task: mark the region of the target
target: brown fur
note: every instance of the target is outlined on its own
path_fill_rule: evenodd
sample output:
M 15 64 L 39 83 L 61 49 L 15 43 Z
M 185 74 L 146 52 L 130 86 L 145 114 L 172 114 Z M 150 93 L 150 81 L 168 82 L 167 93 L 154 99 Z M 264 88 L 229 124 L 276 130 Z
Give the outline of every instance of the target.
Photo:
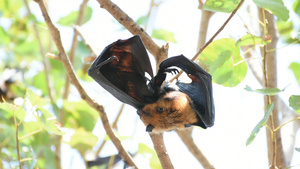
M 171 131 L 171 130 L 185 128 L 185 124 L 193 124 L 199 121 L 194 111 L 191 106 L 191 101 L 189 97 L 184 93 L 176 91 L 172 91 L 164 95 L 155 103 L 146 105 L 142 110 L 140 115 L 141 119 L 146 127 L 150 124 L 154 126 L 152 132 Z M 165 111 L 159 111 L 158 107 L 159 108 L 163 108 Z

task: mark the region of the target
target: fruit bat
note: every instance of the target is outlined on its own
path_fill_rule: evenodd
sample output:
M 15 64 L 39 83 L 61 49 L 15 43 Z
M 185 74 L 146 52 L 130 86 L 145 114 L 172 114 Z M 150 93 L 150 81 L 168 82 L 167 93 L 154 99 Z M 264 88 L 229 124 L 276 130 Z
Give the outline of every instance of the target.
M 156 76 L 153 75 L 152 69 L 148 55 L 140 36 L 137 35 L 126 40 L 119 40 L 107 46 L 103 51 L 96 59 L 88 71 L 89 75 L 106 90 L 119 100 L 136 108 L 138 114 L 145 125 L 148 132 L 153 132 L 170 131 L 176 129 L 181 129 L 192 125 L 199 126 L 205 129 L 209 127 L 213 126 L 215 117 L 213 96 L 212 91 L 212 80 L 211 75 L 194 62 L 182 55 L 171 57 L 165 60 L 159 65 L 159 69 Z M 166 78 L 167 73 L 175 74 L 179 72 L 179 69 L 183 70 L 188 76 L 192 80 L 191 83 L 185 83 L 178 81 L 174 84 L 167 82 L 163 84 Z

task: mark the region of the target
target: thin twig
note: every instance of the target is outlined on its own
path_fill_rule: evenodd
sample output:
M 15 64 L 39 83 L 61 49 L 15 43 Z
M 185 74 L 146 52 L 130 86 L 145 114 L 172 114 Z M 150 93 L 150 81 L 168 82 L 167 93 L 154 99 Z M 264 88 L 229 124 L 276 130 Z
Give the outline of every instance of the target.
M 98 54 L 97 53 L 86 40 L 81 31 L 80 32 L 80 27 L 76 25 L 73 26 L 74 29 L 78 34 L 79 35 L 86 46 L 90 51 L 95 58 L 96 58 Z
M 120 109 L 116 118 L 112 124 L 112 128 L 117 129 L 117 123 L 119 120 L 124 108 L 125 104 L 123 103 Z
M 201 165 L 206 169 L 210 169 L 214 168 L 213 166 L 208 160 L 199 148 L 195 143 L 193 138 L 191 134 L 192 134 L 193 127 L 191 127 L 184 130 L 178 130 L 176 131 L 178 135 L 194 157 L 198 160 Z M 201 3 L 199 0 L 199 8 L 202 11 L 201 20 L 199 32 L 197 50 L 198 50 L 205 44 L 208 26 L 208 24 L 212 15 L 214 14 L 213 12 L 204 10 L 203 11 Z
M 70 53 L 69 51 L 69 56 L 70 62 L 73 66 L 74 62 L 75 54 L 78 43 L 77 36 L 78 38 L 78 33 L 75 31 L 74 31 L 72 43 Z M 84 14 L 87 4 L 88 0 L 83 0 L 83 1 L 80 6 L 79 11 L 78 17 L 76 21 L 76 25 L 82 25 Z M 70 79 L 68 75 L 66 75 L 65 84 L 62 99 L 64 100 L 68 99 L 69 93 L 70 83 Z M 61 157 L 60 159 L 61 151 L 61 145 L 63 141 L 62 136 L 58 136 L 58 140 L 59 140 L 56 145 L 56 156 L 58 163 L 61 163 Z M 58 117 L 62 125 L 64 125 L 65 117 L 65 113 L 62 108 L 61 110 L 60 108 L 58 115 L 60 117 Z M 61 166 L 60 168 L 62 168 Z
M 187 147 L 189 150 L 199 162 L 200 162 L 204 169 L 214 169 L 214 167 L 208 160 L 202 152 L 195 143 L 191 135 L 192 131 L 193 128 L 188 128 L 184 130 L 178 130 L 176 131 L 179 136 L 183 142 Z
M 19 164 L 19 169 L 22 169 L 21 159 L 20 152 L 19 142 L 18 133 L 19 125 L 16 118 L 15 111 L 14 112 L 14 121 L 16 133 L 15 138 L 16 136 L 16 145 L 18 158 Z
M 78 32 L 74 30 L 73 38 L 70 52 L 69 53 L 69 58 L 72 65 L 74 64 L 75 54 L 78 43 L 78 38 L 77 40 L 78 34 Z M 76 21 L 76 25 L 81 26 L 83 22 L 84 17 L 84 13 L 87 5 L 88 0 L 83 0 L 82 4 L 80 6 L 78 17 Z M 68 75 L 66 78 L 64 90 L 63 95 L 63 99 L 67 99 L 68 95 L 69 95 L 70 81 Z M 65 115 L 63 114 L 65 113 L 60 113 L 61 116 Z M 63 119 L 63 117 L 59 118 L 62 119 Z
M 138 168 L 127 151 L 126 151 L 121 143 L 120 139 L 115 135 L 111 127 L 107 116 L 104 110 L 103 106 L 102 106 L 95 102 L 88 96 L 86 92 L 81 85 L 76 75 L 68 57 L 65 51 L 61 41 L 60 33 L 56 26 L 55 26 L 51 20 L 47 11 L 44 3 L 43 0 L 35 0 L 39 5 L 44 18 L 47 25 L 54 41 L 59 52 L 59 56 L 62 62 L 63 63 L 67 73 L 70 78 L 71 82 L 77 89 L 82 99 L 86 101 L 89 105 L 99 112 L 100 118 L 102 122 L 104 128 L 107 134 L 110 138 L 113 143 L 118 150 L 120 155 L 123 159 L 125 161 L 131 166 Z
M 224 23 L 218 30 L 209 40 L 210 41 L 206 42 L 204 46 L 199 49 L 199 50 L 194 56 L 191 60 L 194 61 L 203 51 L 215 38 L 225 27 L 236 13 L 242 4 L 243 4 L 244 0 L 241 0 L 239 4 L 237 5 L 236 9 L 232 12 L 228 18 Z M 174 81 L 173 80 L 178 78 L 183 72 L 184 71 L 180 71 L 177 75 L 173 77 L 170 81 Z M 207 69 L 204 65 L 201 65 L 206 71 Z
M 38 41 L 40 50 L 40 53 L 42 57 L 42 61 L 44 66 L 44 72 L 46 80 L 46 84 L 49 97 L 50 101 L 51 101 L 52 105 L 55 105 L 54 96 L 54 89 L 52 81 L 50 79 L 50 64 L 48 59 L 45 55 L 46 53 L 43 45 L 41 40 L 39 30 L 36 24 L 37 23 L 33 23 L 33 27 L 35 35 Z M 25 5 L 28 13 L 28 15 L 32 15 L 32 13 L 31 11 L 27 0 L 24 0 Z
M 276 64 L 277 64 L 276 52 L 268 53 L 266 49 L 270 49 L 276 48 L 276 46 L 278 39 L 275 24 L 275 20 L 273 15 L 268 12 L 264 10 L 260 10 L 260 20 L 262 20 L 264 24 L 261 35 L 268 35 L 272 37 L 272 42 L 264 46 L 263 50 L 261 52 L 264 59 L 263 63 L 265 78 L 264 76 L 265 82 L 265 87 L 269 87 L 276 88 L 277 86 L 277 68 Z M 275 103 L 274 109 L 267 123 L 272 129 L 272 132 L 274 132 L 273 140 L 269 131 L 267 133 L 268 157 L 271 168 L 284 168 L 287 166 L 282 145 L 281 134 L 279 131 L 275 133 L 274 131 L 279 124 L 279 120 L 278 101 L 277 96 L 266 96 L 265 101 L 265 106 L 270 103 Z

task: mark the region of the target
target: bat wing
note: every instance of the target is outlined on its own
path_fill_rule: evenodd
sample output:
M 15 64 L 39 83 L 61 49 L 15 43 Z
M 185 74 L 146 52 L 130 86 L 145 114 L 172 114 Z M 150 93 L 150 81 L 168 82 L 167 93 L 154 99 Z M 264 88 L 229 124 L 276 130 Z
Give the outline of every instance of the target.
M 160 64 L 160 68 L 157 76 L 161 76 L 166 69 L 173 66 L 179 67 L 181 69 L 192 79 L 192 83 L 185 83 L 177 82 L 177 86 L 178 86 L 180 91 L 186 93 L 191 99 L 193 103 L 193 108 L 198 116 L 200 120 L 198 124 L 194 124 L 204 128 L 210 127 L 214 125 L 215 114 L 213 97 L 212 90 L 212 80 L 211 75 L 198 65 L 182 55 L 178 56 L 172 57 L 165 60 Z
M 153 92 L 149 89 L 147 85 L 148 81 L 145 75 L 147 72 L 153 78 L 153 74 L 149 58 L 145 48 L 139 36 L 135 36 L 131 38 L 126 40 L 119 40 L 107 46 L 103 51 L 97 58 L 89 69 L 88 73 L 94 80 L 115 97 L 119 100 L 136 108 L 140 109 L 147 103 L 152 101 L 153 97 Z

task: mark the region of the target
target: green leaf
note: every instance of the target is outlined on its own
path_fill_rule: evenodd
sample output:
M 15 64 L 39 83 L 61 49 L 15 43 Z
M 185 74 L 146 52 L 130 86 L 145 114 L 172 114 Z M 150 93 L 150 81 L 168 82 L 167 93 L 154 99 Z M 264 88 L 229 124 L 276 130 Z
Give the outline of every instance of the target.
M 176 43 L 176 40 L 173 32 L 168 31 L 164 29 L 154 29 L 152 33 L 152 37 L 158 39 L 162 40 Z
M 288 35 L 294 30 L 293 27 L 294 29 L 293 22 L 291 21 L 286 21 L 288 22 L 281 21 L 277 21 L 276 23 L 278 32 L 283 35 Z
M 14 116 L 15 115 L 19 121 L 23 121 L 24 117 L 25 119 L 26 114 L 24 110 L 23 105 L 22 106 L 11 104 L 12 103 L 2 102 L 4 103 L 0 103 L 0 110 L 3 110 L 1 111 L 0 112 L 4 114 L 5 114 L 4 117 L 8 117 L 9 118 Z
M 150 166 L 151 168 L 160 169 L 162 168 L 159 160 L 155 151 L 146 145 L 147 144 L 140 143 L 139 142 L 138 151 L 137 153 L 142 154 L 142 155 L 150 160 Z
M 1 36 L 0 41 L 0 45 L 1 43 L 0 47 L 1 45 L 6 46 L 11 42 L 10 38 L 11 39 L 7 33 L 7 30 L 6 32 L 2 26 L 0 26 L 0 38 Z
M 136 22 L 138 25 L 146 25 L 147 24 L 149 20 L 148 16 L 142 16 L 138 18 Z
M 10 18 L 14 18 L 18 17 L 18 12 L 21 7 L 24 6 L 22 2 L 18 0 L 1 0 L 0 3 L 0 16 L 3 17 Z
M 299 86 L 300 86 L 300 63 L 294 62 L 292 62 L 289 66 L 290 69 L 292 70 L 297 81 Z
M 68 15 L 64 17 L 61 18 L 57 23 L 58 23 L 63 26 L 73 26 L 71 25 L 75 24 L 79 14 L 79 11 L 74 11 L 72 12 Z M 83 24 L 90 20 L 91 16 L 92 16 L 92 12 L 93 12 L 91 7 L 87 7 L 85 10 L 83 21 L 83 23 L 81 24 Z
M 295 150 L 299 152 L 300 152 L 300 147 L 295 147 Z
M 52 133 L 59 135 L 65 134 L 58 128 L 59 124 L 57 121 L 56 117 L 55 117 L 48 111 L 42 107 L 41 106 L 37 106 L 37 110 L 38 114 L 41 114 L 41 116 L 36 116 L 36 118 L 39 123 L 42 127 L 43 128 L 49 132 Z
M 291 95 L 289 98 L 289 106 L 298 111 L 296 112 L 300 114 L 300 95 Z
M 90 51 L 87 47 L 83 41 L 79 41 L 76 49 L 76 53 L 74 66 L 75 70 L 82 69 L 83 59 L 83 57 L 89 56 L 90 55 Z
M 280 20 L 287 21 L 289 18 L 289 11 L 284 5 L 282 0 L 254 0 L 255 4 L 260 7 L 268 10 L 276 16 Z
M 294 12 L 298 15 L 299 18 L 300 16 L 300 0 L 295 0 L 294 5 L 293 3 L 293 8 Z
M 97 136 L 93 135 L 92 132 L 89 132 L 83 129 L 84 128 L 80 128 L 75 131 L 75 134 L 72 135 L 70 142 L 67 143 L 72 147 L 76 149 L 83 155 L 87 150 L 91 150 L 98 140 Z
M 257 89 L 255 90 L 248 86 L 246 86 L 245 89 L 246 90 L 250 92 L 255 92 L 265 95 L 269 95 L 271 96 L 276 95 L 281 92 L 285 90 L 285 88 L 281 90 L 277 88 L 269 88 Z
M 233 87 L 237 85 L 245 78 L 248 68 L 242 57 L 240 55 L 240 48 L 236 44 L 234 40 L 230 38 L 225 38 L 213 41 L 198 57 L 198 61 L 205 65 L 212 76 L 215 83 L 228 87 Z
M 263 38 L 250 34 L 246 34 L 248 35 L 245 35 L 237 41 L 236 45 L 241 47 L 242 46 L 257 45 L 265 45 L 271 43 L 271 40 L 266 40 L 266 42 Z
M 270 115 L 274 108 L 274 103 L 271 104 L 270 103 L 267 107 L 267 110 L 263 118 L 255 127 L 252 131 L 250 135 L 247 140 L 246 145 L 247 146 L 253 142 L 251 141 L 253 141 L 260 130 L 266 123 L 268 120 Z
M 240 2 L 242 0 L 208 0 L 204 3 L 203 8 L 203 9 L 216 12 L 222 12 L 231 13 L 237 6 Z
M 40 72 L 32 78 L 32 85 L 37 88 L 41 90 L 43 91 L 41 92 L 45 95 L 48 94 L 47 83 L 45 73 L 46 72 L 42 71 Z
M 32 91 L 33 90 L 27 89 L 26 94 L 27 97 L 25 98 L 28 98 L 32 105 L 42 106 L 46 105 L 50 103 L 50 101 L 39 96 Z
M 74 129 L 82 127 L 87 131 L 93 131 L 94 128 L 98 119 L 99 115 L 97 111 L 89 106 L 86 102 L 83 101 L 77 102 L 64 101 L 63 106 L 64 110 L 66 111 L 65 124 L 66 127 L 74 128 Z

